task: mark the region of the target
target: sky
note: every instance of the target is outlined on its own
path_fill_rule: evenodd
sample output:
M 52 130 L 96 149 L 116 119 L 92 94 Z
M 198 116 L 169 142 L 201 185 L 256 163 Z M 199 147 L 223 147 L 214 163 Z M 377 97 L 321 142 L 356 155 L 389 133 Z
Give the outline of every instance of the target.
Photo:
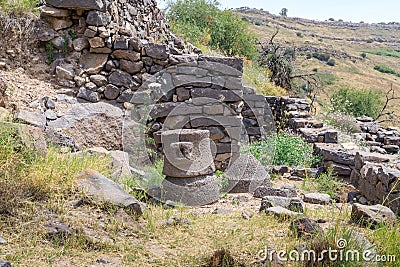
M 219 0 L 223 8 L 236 8 L 246 6 L 254 8 L 261 8 L 273 14 L 279 14 L 282 8 L 288 8 L 288 17 L 297 17 L 324 21 L 334 17 L 335 20 L 342 19 L 346 21 L 358 22 L 362 21 L 371 23 L 388 22 L 400 22 L 400 0 L 313 0 Z M 157 0 L 160 2 L 166 2 L 162 0 Z

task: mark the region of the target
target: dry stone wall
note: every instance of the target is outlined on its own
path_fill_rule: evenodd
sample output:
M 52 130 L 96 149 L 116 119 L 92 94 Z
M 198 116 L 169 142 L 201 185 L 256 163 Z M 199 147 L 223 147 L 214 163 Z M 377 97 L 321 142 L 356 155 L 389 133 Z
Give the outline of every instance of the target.
M 190 56 L 183 59 L 179 56 L 190 52 L 185 46 L 182 40 L 171 33 L 162 13 L 157 7 L 155 0 L 132 1 L 79 1 L 65 0 L 53 1 L 49 0 L 41 9 L 42 26 L 37 37 L 42 42 L 43 50 L 47 55 L 49 61 L 53 61 L 49 69 L 51 73 L 56 74 L 60 86 L 70 88 L 78 97 L 91 102 L 97 102 L 103 99 L 124 103 L 132 95 L 132 91 L 137 90 L 148 75 L 154 74 L 170 65 L 190 60 Z
M 338 143 L 338 132 L 330 127 L 324 127 L 323 122 L 319 121 L 312 116 L 310 112 L 310 106 L 306 100 L 301 98 L 281 97 L 267 96 L 267 100 L 272 110 L 278 128 L 283 129 L 289 129 L 301 135 L 310 143 Z
M 155 0 L 128 0 L 112 1 L 94 0 L 90 1 L 58 0 L 49 0 L 41 7 L 42 29 L 37 36 L 42 43 L 44 52 L 53 57 L 54 62 L 49 66 L 49 72 L 55 75 L 60 86 L 68 93 L 82 100 L 94 103 L 102 101 L 134 111 L 149 110 L 147 117 L 131 122 L 140 124 L 147 129 L 145 139 L 154 139 L 155 143 L 147 142 L 147 151 L 149 146 L 162 153 L 162 143 L 159 141 L 162 131 L 184 128 L 209 130 L 211 138 L 215 146 L 215 164 L 217 169 L 225 170 L 232 160 L 239 157 L 241 139 L 258 140 L 274 129 L 271 112 L 264 96 L 258 95 L 251 89 L 244 90 L 242 83 L 243 60 L 235 58 L 223 58 L 199 55 L 201 51 L 189 44 L 185 45 L 182 40 L 171 33 L 162 12 L 157 8 Z M 161 86 L 161 94 L 156 94 L 158 85 Z M 50 121 L 49 125 L 56 124 Z M 136 144 L 136 148 L 142 144 Z

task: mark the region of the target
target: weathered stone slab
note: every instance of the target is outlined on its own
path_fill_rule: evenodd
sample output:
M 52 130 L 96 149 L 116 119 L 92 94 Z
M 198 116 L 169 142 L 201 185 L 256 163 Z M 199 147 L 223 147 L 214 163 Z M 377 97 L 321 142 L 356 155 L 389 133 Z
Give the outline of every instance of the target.
M 102 0 L 84 0 L 86 1 L 78 0 L 46 0 L 46 4 L 56 7 L 61 8 L 73 9 L 82 10 L 93 10 L 91 9 L 97 10 L 101 10 L 104 8 L 104 4 Z
M 85 171 L 77 176 L 79 189 L 88 194 L 89 197 L 101 204 L 104 202 L 112 204 L 129 210 L 137 215 L 141 215 L 146 207 L 145 204 L 140 202 L 132 196 L 126 192 L 116 183 L 100 174 L 95 171 Z
M 224 175 L 225 178 L 228 179 L 229 183 L 227 191 L 233 193 L 251 193 L 255 191 L 259 186 L 270 186 L 270 177 L 268 173 L 259 161 L 251 155 L 245 154 L 236 159 L 233 163 L 228 169 Z M 239 151 L 226 151 L 229 152 L 236 153 Z
M 380 205 L 369 206 L 363 205 L 357 203 L 352 206 L 351 220 L 356 223 L 364 226 L 368 226 L 372 228 L 375 228 L 381 224 L 386 223 L 391 223 L 396 220 L 396 216 L 390 208 Z

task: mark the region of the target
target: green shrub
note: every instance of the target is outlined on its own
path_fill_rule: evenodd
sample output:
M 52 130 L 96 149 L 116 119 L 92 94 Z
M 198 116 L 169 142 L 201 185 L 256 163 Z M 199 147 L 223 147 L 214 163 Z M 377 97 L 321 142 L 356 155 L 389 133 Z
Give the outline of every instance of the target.
M 318 68 L 313 68 L 312 71 L 316 73 L 318 72 Z
M 381 98 L 381 94 L 372 90 L 358 90 L 345 87 L 338 90 L 332 95 L 331 100 L 332 107 L 334 112 L 340 112 L 358 117 L 363 115 L 375 118 L 379 115 L 383 102 Z
M 335 62 L 336 63 L 334 59 L 330 59 L 327 61 L 327 65 L 331 66 L 335 66 Z
M 312 145 L 308 143 L 301 137 L 297 136 L 282 131 L 277 134 L 271 135 L 264 141 L 252 142 L 244 152 L 251 154 L 261 162 L 266 165 L 270 164 L 277 165 L 284 165 L 300 167 L 310 167 L 320 161 L 318 156 L 313 155 L 313 150 Z
M 21 13 L 24 12 L 28 12 L 32 11 L 38 6 L 39 0 L 0 0 L 0 4 L 1 10 L 5 11 L 6 13 L 11 12 Z
M 249 22 L 241 19 L 238 15 L 234 14 L 231 10 L 220 10 L 218 1 L 196 0 L 178 0 L 169 3 L 167 16 L 171 24 L 172 30 L 176 33 L 181 35 L 194 44 L 208 45 L 223 52 L 229 56 L 244 56 L 250 59 L 255 59 L 258 53 L 255 44 L 257 39 L 253 33 L 249 30 Z
M 297 37 L 301 37 L 302 38 L 303 37 L 301 32 L 298 32 L 296 33 Z
M 326 54 L 320 54 L 316 52 L 312 54 L 312 58 L 313 57 L 319 60 L 323 61 L 328 62 L 330 58 L 330 55 Z
M 364 52 L 360 54 L 363 59 L 365 59 L 367 56 L 368 55 Z
M 373 68 L 376 70 L 380 72 L 388 74 L 392 74 L 398 77 L 400 77 L 400 73 L 392 69 L 391 68 L 384 65 L 377 65 Z
M 257 26 L 261 26 L 262 23 L 260 21 L 256 21 L 255 24 Z

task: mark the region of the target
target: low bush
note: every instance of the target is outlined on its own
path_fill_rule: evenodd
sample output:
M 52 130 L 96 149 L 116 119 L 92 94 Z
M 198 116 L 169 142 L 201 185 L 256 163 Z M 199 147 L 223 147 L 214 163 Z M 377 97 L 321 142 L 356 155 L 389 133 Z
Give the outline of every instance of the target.
M 316 53 L 312 53 L 312 57 L 313 57 L 319 60 L 323 61 L 328 62 L 330 58 L 330 55 L 326 54 L 322 54 L 315 52 Z
M 335 66 L 335 62 L 336 63 L 334 59 L 330 59 L 327 61 L 327 65 L 331 66 Z
M 0 0 L 0 4 L 1 10 L 7 13 L 10 12 L 22 13 L 23 12 L 28 12 L 32 11 L 38 6 L 39 0 Z
M 359 125 L 357 123 L 354 117 L 350 115 L 341 113 L 339 112 L 337 113 L 333 112 L 335 113 L 330 113 L 326 115 L 324 120 L 330 125 L 331 125 L 343 132 L 349 134 L 357 133 L 361 133 L 361 129 Z
M 380 72 L 388 74 L 392 74 L 398 77 L 400 77 L 400 73 L 391 68 L 384 65 L 377 65 L 373 68 L 376 70 Z
M 249 153 L 266 165 L 272 164 L 275 165 L 284 165 L 300 167 L 310 167 L 319 162 L 320 158 L 317 156 L 313 155 L 313 150 L 312 145 L 306 142 L 304 138 L 281 131 L 279 133 L 269 136 L 265 141 L 253 142 L 249 146 L 244 152 Z
M 372 90 L 358 90 L 345 87 L 336 91 L 332 96 L 330 100 L 333 112 L 340 112 L 345 114 L 352 115 L 357 117 L 362 116 L 368 116 L 374 118 L 378 116 L 381 110 L 383 103 L 380 93 Z

